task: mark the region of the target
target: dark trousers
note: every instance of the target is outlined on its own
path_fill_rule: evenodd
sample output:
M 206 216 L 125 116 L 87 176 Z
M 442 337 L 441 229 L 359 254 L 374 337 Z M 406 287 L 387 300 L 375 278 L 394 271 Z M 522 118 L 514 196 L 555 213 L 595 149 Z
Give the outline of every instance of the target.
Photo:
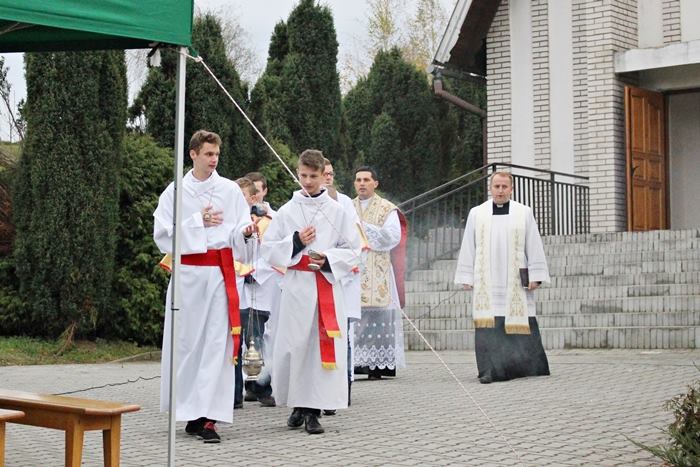
M 240 311 L 242 330 L 242 334 L 241 345 L 238 350 L 239 354 L 238 362 L 235 368 L 235 391 L 234 402 L 239 403 L 243 401 L 242 348 L 243 341 L 247 346 L 252 336 L 256 350 L 262 354 L 263 348 L 263 337 L 265 324 L 269 318 L 269 311 L 255 310 L 249 308 Z M 272 390 L 269 377 L 265 381 L 246 381 L 245 386 L 246 390 L 253 392 L 258 398 L 272 395 Z M 249 321 L 252 316 L 252 321 Z

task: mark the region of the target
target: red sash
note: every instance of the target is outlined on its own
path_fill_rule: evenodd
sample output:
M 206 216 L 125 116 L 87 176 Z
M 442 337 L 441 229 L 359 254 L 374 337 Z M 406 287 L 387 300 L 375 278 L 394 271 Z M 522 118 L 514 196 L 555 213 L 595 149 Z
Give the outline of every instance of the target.
M 200 266 L 219 266 L 223 276 L 227 299 L 228 299 L 228 309 L 229 321 L 233 338 L 233 360 L 234 366 L 237 362 L 241 336 L 241 326 L 239 304 L 239 299 L 236 282 L 233 253 L 232 248 L 225 248 L 216 250 L 210 249 L 206 253 L 181 255 L 181 264 L 185 265 Z
M 318 304 L 318 321 L 320 349 L 322 365 L 324 369 L 336 369 L 337 367 L 335 356 L 334 343 L 334 337 L 340 337 L 340 330 L 336 317 L 333 293 L 333 286 L 324 276 L 320 271 L 311 271 L 308 267 L 310 262 L 308 255 L 303 255 L 299 263 L 288 268 L 289 269 L 315 273 Z

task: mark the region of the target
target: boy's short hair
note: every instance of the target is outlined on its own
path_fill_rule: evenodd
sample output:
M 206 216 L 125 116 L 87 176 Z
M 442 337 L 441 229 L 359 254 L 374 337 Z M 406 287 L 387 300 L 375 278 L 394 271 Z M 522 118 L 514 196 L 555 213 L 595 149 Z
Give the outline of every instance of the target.
M 378 181 L 378 176 L 376 170 L 370 166 L 364 165 L 366 166 L 361 166 L 355 169 L 354 174 L 356 176 L 358 172 L 368 172 L 371 174 L 372 178 L 374 181 Z
M 299 158 L 298 167 L 303 165 L 307 167 L 311 168 L 317 171 L 323 172 L 325 165 L 323 153 L 319 150 L 311 149 L 307 149 L 301 153 Z
M 202 146 L 206 143 L 213 144 L 219 146 L 221 146 L 222 141 L 219 135 L 213 132 L 201 129 L 194 133 L 191 138 L 189 144 L 189 150 L 193 150 L 198 153 Z
M 255 195 L 258 191 L 253 182 L 250 178 L 246 177 L 241 177 L 234 182 L 238 184 L 242 191 L 246 191 L 247 190 L 249 195 Z
M 253 182 L 262 182 L 262 185 L 263 189 L 267 189 L 267 184 L 266 177 L 260 172 L 251 172 L 247 174 L 243 177 L 250 179 Z

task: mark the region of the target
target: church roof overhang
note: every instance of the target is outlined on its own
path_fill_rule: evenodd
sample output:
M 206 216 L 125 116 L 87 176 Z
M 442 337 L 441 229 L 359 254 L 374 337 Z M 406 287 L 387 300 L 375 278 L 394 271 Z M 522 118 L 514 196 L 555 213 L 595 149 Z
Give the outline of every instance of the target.
M 657 48 L 632 49 L 615 53 L 614 60 L 614 69 L 616 74 L 653 70 L 664 68 L 688 65 L 700 64 L 700 40 L 683 42 Z
M 486 77 L 486 38 L 501 0 L 458 0 L 428 71 L 432 73 L 439 69 L 447 68 L 459 72 Z

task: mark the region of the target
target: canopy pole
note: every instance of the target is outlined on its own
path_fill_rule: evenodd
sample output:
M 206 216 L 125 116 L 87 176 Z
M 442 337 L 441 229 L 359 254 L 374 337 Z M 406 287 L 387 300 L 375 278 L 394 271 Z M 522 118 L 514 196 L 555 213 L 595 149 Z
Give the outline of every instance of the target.
M 175 463 L 176 385 L 175 357 L 176 333 L 176 321 L 175 317 L 179 310 L 180 303 L 179 270 L 181 258 L 180 249 L 182 190 L 181 192 L 183 174 L 184 138 L 186 62 L 185 54 L 188 50 L 182 46 L 178 55 L 176 89 L 175 149 L 174 166 L 174 191 L 173 230 L 171 284 L 170 343 L 169 388 L 169 400 L 168 447 L 168 466 L 174 467 Z

